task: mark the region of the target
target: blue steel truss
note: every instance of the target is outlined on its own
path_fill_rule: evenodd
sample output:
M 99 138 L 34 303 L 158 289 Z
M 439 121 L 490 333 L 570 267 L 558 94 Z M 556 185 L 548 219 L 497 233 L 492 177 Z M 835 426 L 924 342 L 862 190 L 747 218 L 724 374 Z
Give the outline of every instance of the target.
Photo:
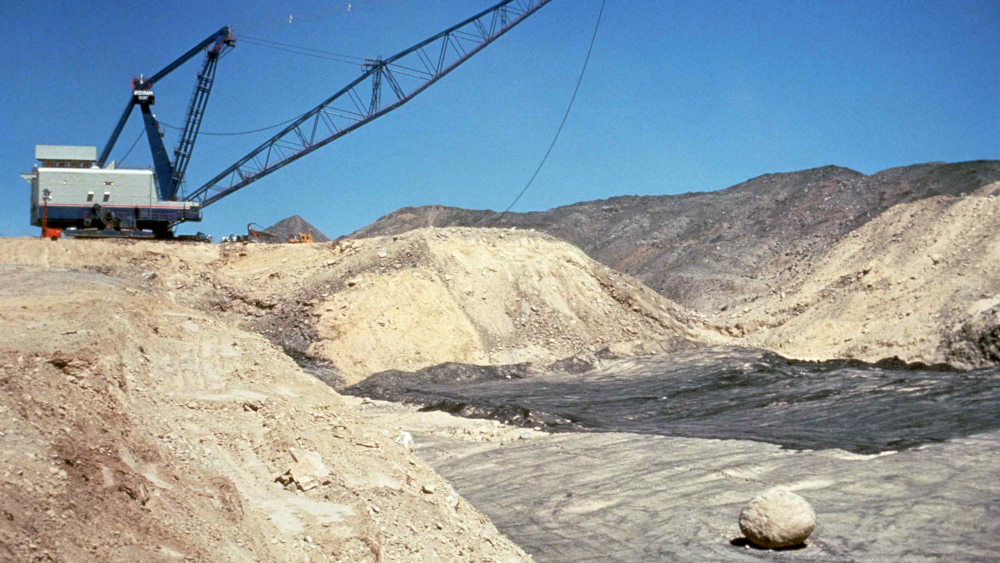
M 149 89 L 158 81 L 214 43 L 225 42 L 226 38 L 231 38 L 232 30 L 227 25 L 211 35 L 186 53 L 152 76 L 141 81 L 133 83 L 133 89 Z M 135 105 L 135 99 L 130 96 L 129 101 L 109 139 L 105 145 L 98 159 L 97 164 L 102 167 L 105 165 Z M 221 45 L 216 45 L 213 49 L 221 48 Z
M 187 195 L 184 201 L 197 201 L 204 208 L 323 146 L 400 107 L 551 1 L 547 0 L 506 0 L 430 38 L 386 59 L 368 59 L 361 76 L 313 109 L 305 113 L 275 135 L 202 186 Z
M 197 76 L 196 83 L 188 108 L 185 120 L 178 143 L 174 149 L 174 161 L 172 179 L 173 192 L 176 193 L 183 181 L 186 170 L 191 158 L 214 81 L 217 64 L 225 49 L 230 43 L 220 42 L 207 51 L 202 67 Z

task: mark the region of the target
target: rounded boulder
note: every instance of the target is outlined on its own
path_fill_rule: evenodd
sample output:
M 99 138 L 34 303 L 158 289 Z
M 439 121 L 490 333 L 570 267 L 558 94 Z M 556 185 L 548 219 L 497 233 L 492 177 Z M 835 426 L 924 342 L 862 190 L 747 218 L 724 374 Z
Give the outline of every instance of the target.
M 761 547 L 768 548 L 790 547 L 802 544 L 816 528 L 816 518 L 815 511 L 803 497 L 784 489 L 771 489 L 755 497 L 743 509 L 740 514 L 739 527 L 748 540 Z

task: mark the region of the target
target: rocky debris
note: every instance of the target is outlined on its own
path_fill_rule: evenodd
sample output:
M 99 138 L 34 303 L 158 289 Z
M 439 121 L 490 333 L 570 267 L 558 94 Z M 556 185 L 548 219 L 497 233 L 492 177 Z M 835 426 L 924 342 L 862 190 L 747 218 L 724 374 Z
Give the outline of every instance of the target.
M 765 347 L 783 355 L 806 359 L 855 358 L 871 361 L 890 356 L 931 364 L 947 362 L 964 369 L 986 367 L 1000 363 L 991 333 L 1000 325 L 1000 260 L 1000 201 L 986 196 L 999 182 L 962 197 L 942 195 L 896 205 L 842 239 L 815 258 L 815 267 L 786 290 L 786 299 L 773 292 L 759 297 L 751 307 L 751 312 L 738 320 L 718 319 L 723 322 L 738 323 L 746 330 L 742 338 L 747 345 Z
M 358 252 L 362 246 L 359 241 L 344 238 L 346 239 L 340 239 L 332 243 L 331 248 L 335 252 L 339 254 L 346 254 L 350 255 Z
M 297 484 L 302 491 L 307 491 L 321 484 L 330 484 L 331 470 L 324 464 L 321 454 L 315 451 L 301 450 L 292 447 L 289 452 L 295 463 L 288 469 L 286 482 L 291 481 Z
M 222 247 L 143 242 L 127 245 L 98 241 L 72 241 L 40 248 L 33 239 L 1 240 L 3 261 L 52 257 L 53 268 L 0 268 L 0 304 L 5 332 L 0 342 L 0 445 L 7 454 L 0 456 L 0 561 L 124 561 L 314 561 L 528 561 L 528 557 L 464 500 L 456 500 L 439 477 L 406 446 L 392 442 L 398 426 L 362 422 L 348 401 L 300 369 L 273 344 L 222 319 L 260 310 L 235 298 L 224 309 L 213 306 L 222 291 L 236 287 L 251 294 L 253 287 L 221 279 L 205 264 L 221 257 Z M 160 267 L 156 285 L 142 279 L 144 252 L 151 249 L 172 250 L 198 268 Z M 230 256 L 235 262 L 273 250 L 329 258 L 329 245 L 238 245 Z M 77 328 L 94 311 L 103 311 L 111 321 L 84 333 Z M 113 277 L 85 269 L 89 261 L 106 262 Z M 195 309 L 176 302 L 210 296 Z M 423 494 L 421 484 L 437 484 L 437 494 Z M 190 289 L 175 293 L 161 282 Z M 280 267 L 281 253 L 268 256 Z
M 740 513 L 739 522 L 740 529 L 751 542 L 763 548 L 779 548 L 801 545 L 816 528 L 816 515 L 813 509 L 803 497 L 786 490 L 775 488 L 758 495 L 745 506 Z
M 956 330 L 946 335 L 942 342 L 940 352 L 949 363 L 965 367 L 980 368 L 1000 364 L 1000 304 L 991 308 L 980 311 L 958 326 Z
M 692 342 L 701 334 L 710 339 L 717 335 L 698 315 L 664 299 L 626 276 L 595 263 L 574 247 L 539 233 L 490 229 L 451 229 L 447 231 L 422 230 L 377 240 L 344 241 L 307 248 L 280 246 L 250 248 L 243 257 L 223 264 L 213 273 L 238 288 L 257 285 L 257 293 L 277 302 L 275 307 L 250 313 L 244 326 L 260 332 L 304 366 L 322 360 L 334 367 L 338 378 L 350 385 L 375 372 L 391 369 L 412 370 L 452 361 L 483 364 L 546 363 L 611 347 L 620 355 L 652 354 Z

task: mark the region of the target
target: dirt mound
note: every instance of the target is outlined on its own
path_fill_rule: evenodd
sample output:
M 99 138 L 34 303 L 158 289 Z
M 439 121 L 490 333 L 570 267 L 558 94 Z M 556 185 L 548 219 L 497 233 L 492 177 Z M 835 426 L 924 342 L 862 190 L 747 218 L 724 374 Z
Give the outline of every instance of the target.
M 1000 160 L 956 163 L 929 163 L 891 169 L 868 176 L 846 168 L 831 166 L 796 172 L 764 175 L 720 191 L 649 197 L 628 196 L 575 204 L 537 213 L 507 213 L 495 226 L 537 229 L 574 244 L 601 263 L 631 275 L 675 302 L 707 312 L 740 307 L 811 272 L 815 258 L 843 237 L 895 205 L 943 195 L 960 196 L 1000 179 Z M 494 226 L 498 213 L 431 206 L 401 209 L 354 233 L 352 237 L 395 235 L 417 227 Z
M 789 285 L 777 286 L 773 292 L 727 316 L 736 334 L 746 334 L 745 342 L 799 358 L 853 357 L 868 360 L 897 355 L 908 361 L 947 362 L 964 367 L 982 367 L 1000 363 L 997 341 L 1000 334 L 1000 182 L 963 196 L 940 196 L 897 205 L 843 239 L 816 259 L 813 271 Z
M 6 335 L 0 343 L 0 482 L 0 559 L 7 561 L 429 561 L 528 561 L 527 557 L 396 439 L 402 437 L 395 428 L 359 421 L 354 404 L 307 374 L 262 337 L 238 329 L 216 317 L 172 302 L 178 296 L 159 284 L 175 285 L 190 262 L 213 248 L 156 243 L 124 244 L 90 241 L 84 246 L 33 240 L 2 241 L 5 256 L 71 262 L 84 268 L 5 266 L 0 271 L 0 314 Z M 107 268 L 121 278 L 94 271 L 80 254 L 101 256 L 107 252 Z M 171 266 L 157 269 L 155 252 L 175 250 Z M 205 272 L 187 271 L 188 284 Z
M 338 383 L 354 383 L 373 373 L 391 369 L 411 371 L 446 362 L 497 364 L 551 361 L 608 347 L 622 354 L 648 353 L 697 340 L 720 338 L 696 314 L 669 301 L 626 276 L 598 264 L 570 245 L 539 233 L 493 229 L 424 229 L 393 237 L 290 248 L 251 246 L 235 248 L 214 272 L 229 287 L 251 288 L 264 299 L 243 314 L 257 316 L 247 324 L 298 357 L 325 361 L 334 368 Z
M 316 228 L 298 215 L 295 215 L 278 222 L 264 230 L 278 236 L 277 240 L 284 243 L 300 234 L 310 234 L 315 242 L 328 242 L 331 240 Z
M 43 268 L 81 268 L 99 272 L 154 290 L 163 290 L 169 300 L 211 313 L 245 329 L 262 334 L 316 374 L 333 384 L 353 383 L 373 373 L 390 369 L 412 371 L 445 362 L 488 364 L 548 363 L 572 356 L 594 354 L 605 348 L 618 355 L 646 354 L 699 342 L 727 341 L 698 314 L 673 303 L 625 275 L 594 262 L 575 247 L 541 233 L 506 229 L 427 229 L 392 237 L 307 245 L 205 245 L 143 241 L 61 241 L 54 243 L 25 238 L 3 241 L 11 263 Z

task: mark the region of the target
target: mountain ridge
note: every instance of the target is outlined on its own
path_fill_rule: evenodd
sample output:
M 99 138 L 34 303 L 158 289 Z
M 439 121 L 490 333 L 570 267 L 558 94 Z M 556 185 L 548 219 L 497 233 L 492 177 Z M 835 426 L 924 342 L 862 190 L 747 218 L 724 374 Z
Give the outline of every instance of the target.
M 396 235 L 416 228 L 469 226 L 537 229 L 572 243 L 599 262 L 634 276 L 671 300 L 705 311 L 714 311 L 748 301 L 788 283 L 810 265 L 811 259 L 851 232 L 897 204 L 943 195 L 960 196 L 1000 179 L 1000 160 L 982 160 L 953 163 L 932 162 L 891 168 L 869 175 L 834 164 L 800 171 L 764 174 L 721 190 L 657 196 L 621 196 L 566 205 L 539 212 L 501 214 L 487 210 L 471 210 L 442 206 L 404 207 L 351 234 L 351 238 Z

